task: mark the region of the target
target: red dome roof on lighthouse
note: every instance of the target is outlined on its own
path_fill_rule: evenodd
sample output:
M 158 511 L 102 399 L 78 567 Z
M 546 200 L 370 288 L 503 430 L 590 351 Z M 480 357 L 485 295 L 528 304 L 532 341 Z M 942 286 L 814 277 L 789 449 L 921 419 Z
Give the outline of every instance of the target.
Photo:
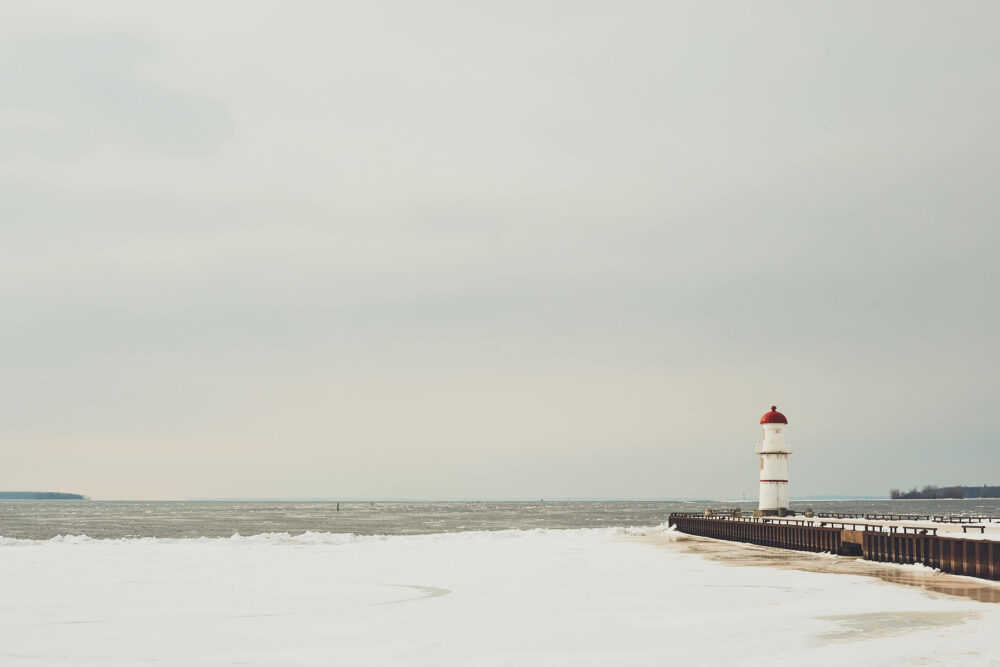
M 786 417 L 782 413 L 778 412 L 776 406 L 771 406 L 771 410 L 762 416 L 760 422 L 762 424 L 774 423 L 787 424 L 788 422 Z

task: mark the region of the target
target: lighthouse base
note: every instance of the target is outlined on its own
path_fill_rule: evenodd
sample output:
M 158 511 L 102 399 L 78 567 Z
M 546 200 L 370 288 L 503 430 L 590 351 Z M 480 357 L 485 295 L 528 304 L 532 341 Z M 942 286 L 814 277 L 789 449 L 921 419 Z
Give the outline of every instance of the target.
M 776 516 L 780 517 L 789 516 L 795 516 L 795 511 L 785 508 L 780 508 L 776 509 L 758 509 L 753 511 L 753 516 L 757 518 L 768 516 Z

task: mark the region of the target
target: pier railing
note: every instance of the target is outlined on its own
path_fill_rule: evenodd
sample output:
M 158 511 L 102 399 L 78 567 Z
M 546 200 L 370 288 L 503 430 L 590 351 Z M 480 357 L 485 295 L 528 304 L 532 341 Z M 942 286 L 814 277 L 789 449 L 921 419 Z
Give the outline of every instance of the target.
M 942 515 L 914 514 L 851 513 L 830 512 L 819 512 L 814 515 L 819 518 L 858 519 L 892 521 L 908 520 L 915 521 L 928 521 L 942 523 L 989 523 L 1000 522 L 1000 517 L 986 516 Z
M 818 520 L 770 516 L 763 517 L 739 516 L 728 514 L 717 513 L 706 516 L 702 513 L 672 513 L 670 517 L 698 518 L 713 521 L 728 521 L 785 525 L 796 525 L 806 527 L 838 527 L 842 530 L 873 532 L 927 534 L 936 535 L 938 528 L 931 526 L 913 526 L 885 525 L 826 519 Z

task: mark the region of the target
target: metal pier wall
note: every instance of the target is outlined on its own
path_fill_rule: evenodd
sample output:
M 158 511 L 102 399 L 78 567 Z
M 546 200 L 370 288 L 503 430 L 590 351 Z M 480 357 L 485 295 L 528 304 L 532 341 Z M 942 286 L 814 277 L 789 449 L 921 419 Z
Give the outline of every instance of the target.
M 995 580 L 1000 580 L 1000 542 L 927 535 L 908 535 L 866 531 L 863 536 L 863 553 L 866 560 L 907 564 L 922 564 L 949 573 Z
M 678 530 L 689 534 L 707 537 L 803 551 L 841 553 L 841 529 L 829 527 L 817 527 L 770 523 L 749 519 L 725 519 L 699 518 L 676 515 L 670 515 L 669 524 L 677 526 Z
M 1000 580 L 1000 541 L 993 541 L 910 533 L 889 532 L 878 526 L 867 526 L 864 530 L 850 533 L 861 538 L 861 553 L 866 560 L 904 564 L 921 564 L 949 573 L 995 580 Z M 775 523 L 753 518 L 726 517 L 706 518 L 671 513 L 668 524 L 687 534 L 787 549 L 848 555 L 858 545 L 843 540 L 842 528 L 798 525 L 790 523 Z

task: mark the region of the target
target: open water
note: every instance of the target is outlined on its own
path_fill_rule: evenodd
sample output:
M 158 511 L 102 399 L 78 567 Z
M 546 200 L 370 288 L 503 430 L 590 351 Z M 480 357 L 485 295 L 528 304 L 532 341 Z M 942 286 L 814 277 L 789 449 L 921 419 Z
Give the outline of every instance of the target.
M 362 535 L 403 535 L 467 531 L 546 528 L 563 529 L 660 525 L 672 511 L 699 512 L 709 507 L 719 509 L 737 507 L 751 512 L 756 502 L 711 501 L 463 502 L 340 502 L 315 502 L 242 502 L 210 501 L 188 502 L 72 501 L 1 501 L 0 506 L 0 536 L 27 539 L 47 539 L 60 535 L 85 535 L 95 538 L 157 537 L 162 538 L 219 537 L 281 532 L 296 534 L 307 532 L 352 533 Z M 924 500 L 793 501 L 792 508 L 800 511 L 810 507 L 817 511 L 1000 516 L 1000 499 Z

